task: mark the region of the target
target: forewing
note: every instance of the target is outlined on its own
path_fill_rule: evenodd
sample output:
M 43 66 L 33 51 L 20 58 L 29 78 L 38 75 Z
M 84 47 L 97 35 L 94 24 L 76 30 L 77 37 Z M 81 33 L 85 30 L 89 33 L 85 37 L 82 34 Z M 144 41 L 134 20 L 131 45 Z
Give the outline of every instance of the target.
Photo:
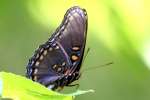
M 86 41 L 87 27 L 87 15 L 85 10 L 80 8 L 81 7 L 72 7 L 72 8 L 68 10 L 64 17 L 64 20 L 63 20 L 61 25 L 60 26 L 57 30 L 58 30 L 55 34 L 56 40 L 64 49 L 73 65 L 76 66 L 81 67 L 79 66 L 78 66 L 82 61 L 83 56 L 84 52 L 85 45 Z M 71 65 L 70 67 L 72 67 Z

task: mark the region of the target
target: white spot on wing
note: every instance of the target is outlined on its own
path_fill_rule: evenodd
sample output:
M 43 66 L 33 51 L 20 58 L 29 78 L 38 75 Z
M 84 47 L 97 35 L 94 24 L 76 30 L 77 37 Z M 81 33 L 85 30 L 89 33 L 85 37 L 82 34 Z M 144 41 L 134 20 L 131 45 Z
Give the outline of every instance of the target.
M 35 64 L 35 66 L 39 66 L 40 62 L 38 60 Z

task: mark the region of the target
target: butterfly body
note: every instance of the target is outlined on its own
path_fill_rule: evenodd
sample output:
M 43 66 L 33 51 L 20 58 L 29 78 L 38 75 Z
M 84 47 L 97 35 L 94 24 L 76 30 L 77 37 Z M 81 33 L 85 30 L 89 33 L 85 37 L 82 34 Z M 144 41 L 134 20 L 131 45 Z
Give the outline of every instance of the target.
M 39 47 L 35 52 L 34 56 L 30 59 L 28 64 L 27 67 L 27 77 L 44 85 L 49 88 L 54 90 L 58 88 L 58 87 L 62 87 L 67 86 L 76 80 L 78 80 L 80 76 L 80 70 L 84 53 L 85 46 L 86 42 L 87 26 L 87 15 L 85 10 L 80 8 L 81 7 L 74 6 L 76 7 L 73 7 L 68 10 L 67 11 L 61 24 L 52 35 L 49 39 L 48 41 L 41 45 Z

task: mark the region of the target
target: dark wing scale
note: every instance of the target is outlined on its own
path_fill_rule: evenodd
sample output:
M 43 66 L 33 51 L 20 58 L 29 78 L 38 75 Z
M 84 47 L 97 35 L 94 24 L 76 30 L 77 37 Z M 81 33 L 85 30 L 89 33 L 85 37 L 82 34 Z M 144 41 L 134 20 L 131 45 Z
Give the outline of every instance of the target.
M 54 42 L 52 43 L 48 43 L 48 42 L 40 46 L 38 50 L 36 51 L 34 56 L 31 58 L 27 67 L 27 77 L 31 78 L 31 79 L 40 83 L 46 86 L 53 83 L 54 82 L 63 76 L 64 71 L 67 70 L 65 66 L 69 66 L 70 65 L 66 62 L 67 60 L 64 54 L 61 50 L 59 46 L 55 43 Z M 59 71 L 58 69 L 59 67 Z M 61 67 L 61 71 L 60 69 Z
M 87 19 L 86 12 L 82 9 L 78 7 L 73 7 L 69 9 L 65 15 L 63 22 L 61 24 L 52 35 L 51 37 L 46 43 L 39 47 L 39 49 L 35 52 L 34 56 L 30 59 L 28 64 L 27 67 L 27 77 L 42 84 L 46 86 L 49 86 L 53 89 L 59 87 L 59 85 L 63 86 L 67 85 L 72 82 L 67 79 L 68 76 L 66 75 L 71 74 L 77 72 L 79 72 L 80 66 L 81 65 L 84 52 L 85 44 L 86 40 L 87 26 Z M 63 81 L 61 85 L 59 81 Z M 70 78 L 73 80 L 74 82 L 74 78 Z M 70 77 L 74 77 L 76 76 L 72 76 Z M 65 73 L 68 72 L 67 74 Z
M 77 63 L 73 65 L 75 66 L 71 66 L 69 67 L 74 67 L 74 69 L 76 65 L 77 66 L 79 67 L 75 70 L 79 72 L 80 66 L 78 66 L 82 61 L 83 56 L 84 52 L 85 44 L 86 40 L 87 28 L 87 17 L 86 12 L 82 9 L 78 7 L 74 7 L 70 9 L 69 9 L 65 15 L 65 16 L 60 28 L 58 29 L 60 29 L 58 33 L 61 33 L 56 37 L 56 41 L 58 41 L 64 49 L 70 58 L 71 58 L 72 55 L 76 55 L 79 59 L 74 61 L 71 60 L 73 59 L 69 59 L 73 62 L 71 63 Z M 77 47 L 75 48 L 79 50 L 74 50 L 73 49 L 74 47 Z M 73 68 L 68 68 L 71 69 Z

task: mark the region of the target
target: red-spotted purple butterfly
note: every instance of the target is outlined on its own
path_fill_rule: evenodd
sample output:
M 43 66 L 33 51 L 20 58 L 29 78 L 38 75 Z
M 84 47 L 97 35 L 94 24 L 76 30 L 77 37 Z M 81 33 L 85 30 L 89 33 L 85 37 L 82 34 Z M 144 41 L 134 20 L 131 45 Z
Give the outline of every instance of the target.
M 27 66 L 27 77 L 33 80 L 34 81 L 38 82 L 49 88 L 54 90 L 58 88 L 59 87 L 63 88 L 64 86 L 68 86 L 74 81 L 79 79 L 80 75 L 80 70 L 84 53 L 85 46 L 86 42 L 87 28 L 88 23 L 87 22 L 87 15 L 86 10 L 81 8 L 77 6 L 71 7 L 73 8 L 68 9 L 61 24 L 60 25 L 52 35 L 47 42 L 39 46 L 39 47 L 35 52 L 33 57 L 31 57 Z

